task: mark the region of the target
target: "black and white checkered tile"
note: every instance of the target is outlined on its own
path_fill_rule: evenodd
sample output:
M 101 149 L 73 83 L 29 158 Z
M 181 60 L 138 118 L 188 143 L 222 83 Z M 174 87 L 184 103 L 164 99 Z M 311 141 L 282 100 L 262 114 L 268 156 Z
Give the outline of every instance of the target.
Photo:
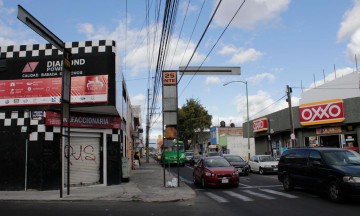
M 60 55 L 64 54 L 51 44 L 32 44 L 30 45 L 15 45 L 4 47 L 0 47 L 0 58 L 13 58 L 47 56 Z M 65 48 L 70 49 L 72 54 L 94 53 L 98 53 L 111 52 L 116 53 L 116 46 L 115 41 L 109 40 L 95 40 L 93 41 L 69 42 L 65 42 Z
M 21 112 L 23 111 L 14 111 L 10 112 L 0 112 L 0 128 L 4 128 L 12 126 L 18 126 L 20 132 L 22 126 L 29 126 L 31 132 L 29 135 L 29 141 L 38 141 L 40 133 L 45 133 L 45 141 L 54 141 L 54 134 L 60 133 L 60 127 L 46 126 L 44 119 L 40 120 L 35 120 L 31 119 L 29 111 Z M 105 133 L 112 134 L 112 142 L 118 142 L 119 138 L 120 130 L 118 129 L 111 129 L 113 130 L 108 129 Z

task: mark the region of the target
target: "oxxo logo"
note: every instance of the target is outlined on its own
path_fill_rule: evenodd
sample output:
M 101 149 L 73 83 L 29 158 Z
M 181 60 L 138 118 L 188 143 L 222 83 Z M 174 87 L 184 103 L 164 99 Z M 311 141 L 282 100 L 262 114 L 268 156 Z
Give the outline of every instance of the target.
M 344 116 L 343 101 L 340 99 L 335 99 L 337 100 L 321 102 L 309 105 L 302 105 L 299 107 L 300 113 L 300 123 L 303 125 L 308 125 L 319 124 L 328 123 L 341 122 L 345 119 Z
M 263 119 L 260 119 L 253 121 L 253 131 L 256 132 L 263 131 L 267 130 L 267 119 L 265 118 L 261 118 Z

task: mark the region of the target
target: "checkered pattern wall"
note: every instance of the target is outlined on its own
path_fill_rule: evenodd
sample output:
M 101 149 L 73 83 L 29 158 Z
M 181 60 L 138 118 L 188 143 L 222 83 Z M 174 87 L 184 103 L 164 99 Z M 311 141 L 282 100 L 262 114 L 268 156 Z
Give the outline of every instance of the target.
M 45 136 L 45 141 L 54 141 L 54 133 L 60 133 L 60 127 L 46 126 L 44 122 L 44 118 L 41 120 L 32 120 L 29 111 L 22 112 L 20 111 L 15 111 L 11 112 L 0 112 L 0 130 L 6 130 L 6 127 L 15 126 L 20 132 L 22 126 L 28 126 L 31 128 L 31 132 L 29 136 L 30 141 L 39 141 L 39 136 L 42 132 Z M 112 134 L 112 142 L 118 142 L 119 138 L 120 130 L 116 129 L 107 129 L 106 132 L 108 134 Z
M 0 58 L 13 58 L 47 56 L 62 55 L 63 53 L 57 49 L 57 48 L 50 44 L 33 44 L 29 45 L 16 45 L 4 47 L 0 47 Z M 109 40 L 95 40 L 93 41 L 71 42 L 66 42 L 65 45 L 66 48 L 70 49 L 72 54 L 94 53 L 98 53 L 111 52 L 116 53 L 115 41 Z

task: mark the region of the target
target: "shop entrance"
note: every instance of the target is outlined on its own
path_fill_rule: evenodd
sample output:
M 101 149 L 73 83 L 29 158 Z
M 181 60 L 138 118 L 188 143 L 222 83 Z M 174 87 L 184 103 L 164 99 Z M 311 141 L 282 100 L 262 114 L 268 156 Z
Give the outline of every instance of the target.
M 334 147 L 339 148 L 341 147 L 340 136 L 338 135 L 330 135 L 328 136 L 320 136 L 320 145 L 326 147 Z

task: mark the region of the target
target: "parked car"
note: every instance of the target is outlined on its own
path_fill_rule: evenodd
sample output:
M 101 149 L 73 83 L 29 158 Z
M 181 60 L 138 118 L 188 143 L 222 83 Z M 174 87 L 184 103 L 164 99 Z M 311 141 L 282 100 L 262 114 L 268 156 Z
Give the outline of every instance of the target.
M 251 157 L 249 161 L 249 168 L 251 172 L 257 172 L 262 175 L 262 174 L 267 173 L 276 173 L 278 170 L 278 161 L 270 155 L 255 155 Z
M 202 156 L 200 155 L 193 155 L 193 156 L 190 161 L 190 165 L 193 166 L 195 165 Z
M 223 157 L 233 166 L 237 169 L 239 174 L 241 174 L 248 175 L 249 173 L 250 172 L 248 163 L 242 158 L 238 155 L 224 154 Z
M 282 155 L 279 162 L 279 168 L 278 177 L 279 181 L 283 183 L 283 186 L 286 191 L 291 191 L 296 186 L 304 187 L 314 189 L 322 192 L 326 192 L 328 197 L 331 201 L 338 202 L 342 201 L 350 195 L 360 195 L 360 154 L 351 150 L 336 148 L 320 148 L 297 148 L 286 150 Z
M 190 163 L 194 155 L 194 152 L 187 151 L 186 153 L 185 151 L 185 156 L 186 160 L 185 163 Z
M 216 186 L 232 186 L 237 187 L 239 184 L 239 175 L 237 171 L 225 158 L 218 156 L 211 156 L 207 157 L 201 157 L 195 165 L 193 171 L 193 180 L 194 184 L 200 184 L 204 188 L 211 186 L 215 187 Z
M 207 152 L 205 155 L 206 157 L 213 156 L 222 156 L 222 153 L 219 151 L 215 151 L 211 152 Z

